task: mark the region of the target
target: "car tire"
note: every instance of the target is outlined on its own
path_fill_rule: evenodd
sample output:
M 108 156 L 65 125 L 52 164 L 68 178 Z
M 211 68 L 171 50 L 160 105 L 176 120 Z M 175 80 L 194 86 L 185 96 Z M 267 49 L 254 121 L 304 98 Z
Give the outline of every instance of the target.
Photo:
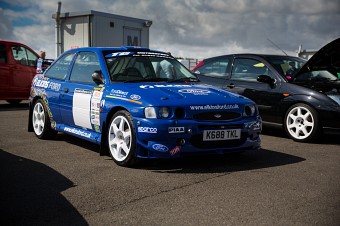
M 56 131 L 51 128 L 51 124 L 46 107 L 44 103 L 41 99 L 39 99 L 34 103 L 32 115 L 32 119 L 33 129 L 36 136 L 40 139 L 50 139 L 54 137 L 57 133 L 57 131 Z
M 108 129 L 108 133 L 107 136 L 109 153 L 116 164 L 127 167 L 133 166 L 136 162 L 136 131 L 133 123 L 133 119 L 130 113 L 124 110 L 119 110 L 121 111 L 116 112 L 111 119 Z
M 290 107 L 287 112 L 285 116 L 284 126 L 287 133 L 289 137 L 295 141 L 304 142 L 310 142 L 315 140 L 319 137 L 320 131 L 320 125 L 318 117 L 318 114 L 313 108 L 305 104 L 299 103 Z

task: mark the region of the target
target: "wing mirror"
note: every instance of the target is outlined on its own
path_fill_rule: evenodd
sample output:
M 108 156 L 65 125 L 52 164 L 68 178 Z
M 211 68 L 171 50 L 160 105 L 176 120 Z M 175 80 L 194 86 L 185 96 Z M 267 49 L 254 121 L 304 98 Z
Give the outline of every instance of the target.
M 276 80 L 267 75 L 259 75 L 257 79 L 258 82 L 266 83 L 270 85 L 272 89 L 273 87 L 274 89 L 276 82 Z
M 104 84 L 104 79 L 101 71 L 99 70 L 95 71 L 92 73 L 92 78 L 93 80 L 97 85 Z

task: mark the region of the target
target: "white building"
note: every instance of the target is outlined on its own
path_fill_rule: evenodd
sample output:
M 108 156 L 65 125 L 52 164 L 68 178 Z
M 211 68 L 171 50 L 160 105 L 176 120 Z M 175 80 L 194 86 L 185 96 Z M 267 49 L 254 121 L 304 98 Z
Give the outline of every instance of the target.
M 136 46 L 149 47 L 149 29 L 153 21 L 117 15 L 90 10 L 85 12 L 75 12 L 57 13 L 52 15 L 52 18 L 56 20 L 56 34 L 57 56 L 69 49 L 81 47 L 109 47 L 132 46 Z

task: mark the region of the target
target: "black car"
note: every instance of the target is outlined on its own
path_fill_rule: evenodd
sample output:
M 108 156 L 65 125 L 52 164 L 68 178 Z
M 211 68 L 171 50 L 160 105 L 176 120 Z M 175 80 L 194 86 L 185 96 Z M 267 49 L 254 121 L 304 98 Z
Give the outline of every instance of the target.
M 284 127 L 288 135 L 295 141 L 309 142 L 318 138 L 322 132 L 327 133 L 340 133 L 340 38 L 328 44 L 317 52 L 308 62 L 297 57 L 287 56 L 256 54 L 236 54 L 219 56 L 203 60 L 192 70 L 202 82 L 245 96 L 255 101 L 258 105 L 259 110 L 265 126 L 275 126 Z

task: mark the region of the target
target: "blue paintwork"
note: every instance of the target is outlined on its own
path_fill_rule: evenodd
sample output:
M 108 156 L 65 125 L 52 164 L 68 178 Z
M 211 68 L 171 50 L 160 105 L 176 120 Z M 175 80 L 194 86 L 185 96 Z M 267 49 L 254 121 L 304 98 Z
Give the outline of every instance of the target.
M 137 145 L 136 156 L 142 158 L 164 158 L 176 156 L 183 154 L 212 153 L 222 153 L 258 149 L 261 142 L 259 135 L 262 127 L 262 121 L 258 114 L 250 117 L 241 117 L 228 121 L 198 121 L 193 119 L 193 115 L 204 112 L 231 111 L 243 115 L 244 105 L 255 104 L 251 100 L 242 96 L 199 83 L 173 82 L 149 82 L 117 83 L 111 82 L 102 51 L 111 50 L 112 53 L 130 51 L 130 55 L 137 51 L 151 51 L 145 48 L 123 47 L 121 48 L 81 48 L 68 51 L 77 53 L 87 51 L 91 51 L 97 54 L 104 79 L 104 85 L 88 84 L 77 83 L 68 81 L 70 76 L 70 69 L 64 80 L 48 78 L 43 75 L 37 75 L 33 80 L 31 92 L 31 107 L 37 98 L 41 98 L 45 101 L 51 122 L 51 127 L 58 131 L 67 133 L 92 142 L 103 145 L 102 138 L 108 135 L 102 133 L 110 121 L 110 117 L 116 108 L 127 110 L 132 116 L 136 131 L 136 141 Z M 218 147 L 207 147 L 201 148 L 192 144 L 191 139 L 195 136 L 202 136 L 204 128 L 217 129 L 224 129 L 220 126 L 242 129 L 242 142 Z M 85 112 L 83 119 L 88 122 L 87 127 L 75 125 L 74 110 L 75 104 L 82 104 L 86 102 L 79 103 L 76 95 L 89 98 L 84 107 L 92 110 Z M 165 106 L 171 109 L 171 115 L 168 119 L 156 118 L 145 118 L 144 109 L 151 106 L 157 108 Z M 180 152 L 172 156 L 169 152 L 177 147 L 179 138 L 186 141 L 181 147 Z M 176 118 L 174 112 L 179 106 L 186 113 L 180 118 Z M 98 122 L 94 121 L 96 116 L 92 109 L 100 110 Z M 159 53 L 165 57 L 172 58 L 169 54 L 157 51 L 150 52 Z M 208 108 L 226 108 L 222 110 L 213 110 Z M 95 100 L 95 95 L 102 96 Z M 174 133 L 168 131 L 173 130 L 179 130 Z

